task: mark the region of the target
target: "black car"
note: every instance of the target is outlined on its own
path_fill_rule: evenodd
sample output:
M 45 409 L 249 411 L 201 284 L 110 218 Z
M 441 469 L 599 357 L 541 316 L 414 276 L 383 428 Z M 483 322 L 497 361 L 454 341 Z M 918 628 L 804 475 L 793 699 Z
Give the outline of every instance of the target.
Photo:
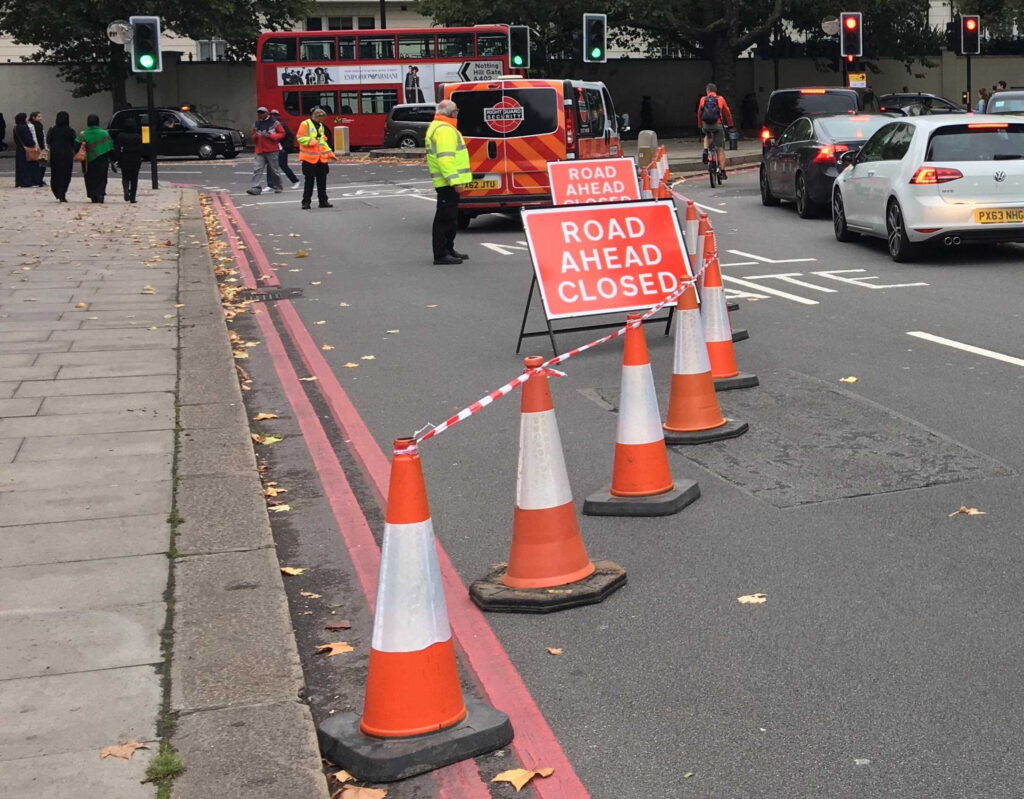
M 963 107 L 943 97 L 934 94 L 918 92 L 888 93 L 878 97 L 879 112 L 899 111 L 905 116 L 912 116 L 951 113 L 967 113 Z
M 827 207 L 830 200 L 833 182 L 840 171 L 837 167 L 837 157 L 843 153 L 858 150 L 882 126 L 893 121 L 891 117 L 879 114 L 842 114 L 802 116 L 790 124 L 764 153 L 760 171 L 760 187 L 762 203 L 766 206 L 777 206 L 782 199 L 795 201 L 798 214 L 804 219 L 815 216 L 819 208 Z
M 383 146 L 387 148 L 411 148 L 424 147 L 425 134 L 436 113 L 436 105 L 431 102 L 421 104 L 402 104 L 394 106 L 388 113 L 385 123 L 385 133 Z
M 241 131 L 227 127 L 215 125 L 196 111 L 171 108 L 156 108 L 157 128 L 159 135 L 159 156 L 197 156 L 202 159 L 212 159 L 219 155 L 229 158 L 235 158 L 243 150 L 245 138 Z M 123 130 L 125 119 L 134 118 L 139 130 L 148 125 L 148 109 L 143 107 L 123 109 L 115 112 L 107 128 L 113 138 Z M 144 157 L 149 157 L 149 147 L 145 144 L 143 150 Z
M 774 90 L 769 98 L 765 116 L 765 124 L 761 131 L 762 146 L 766 149 L 771 146 L 784 129 L 801 117 L 814 114 L 854 114 L 873 113 L 878 111 L 878 105 L 874 94 L 868 90 L 839 87 L 804 87 Z

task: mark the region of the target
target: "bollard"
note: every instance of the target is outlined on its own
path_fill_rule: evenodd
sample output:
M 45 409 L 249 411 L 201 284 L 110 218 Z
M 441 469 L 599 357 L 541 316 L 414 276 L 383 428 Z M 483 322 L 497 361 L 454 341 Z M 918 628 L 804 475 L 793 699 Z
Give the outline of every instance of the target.
M 637 142 L 637 163 L 642 164 L 650 164 L 654 158 L 658 149 L 658 140 L 656 132 L 652 130 L 643 130 L 639 132 Z
M 335 155 L 346 155 L 350 154 L 350 139 L 348 126 L 335 126 L 333 130 L 334 138 L 334 151 Z

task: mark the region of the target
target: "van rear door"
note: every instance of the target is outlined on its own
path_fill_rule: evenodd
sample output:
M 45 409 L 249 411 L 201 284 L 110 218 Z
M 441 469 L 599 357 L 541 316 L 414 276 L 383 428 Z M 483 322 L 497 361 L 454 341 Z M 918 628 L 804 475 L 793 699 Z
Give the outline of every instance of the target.
M 503 95 L 501 84 L 496 82 L 484 84 L 466 84 L 453 86 L 449 97 L 459 108 L 458 127 L 466 142 L 474 179 L 463 189 L 467 197 L 477 198 L 508 193 L 508 181 L 505 168 L 505 146 L 503 134 L 499 130 L 503 125 L 494 125 L 495 114 L 491 109 L 500 108 Z
M 566 150 L 562 98 L 557 88 L 549 82 L 504 81 L 503 105 L 516 119 L 509 120 L 504 132 L 505 144 L 506 171 L 511 195 L 538 195 L 538 199 L 546 199 L 550 193 L 547 171 L 547 162 L 565 160 Z

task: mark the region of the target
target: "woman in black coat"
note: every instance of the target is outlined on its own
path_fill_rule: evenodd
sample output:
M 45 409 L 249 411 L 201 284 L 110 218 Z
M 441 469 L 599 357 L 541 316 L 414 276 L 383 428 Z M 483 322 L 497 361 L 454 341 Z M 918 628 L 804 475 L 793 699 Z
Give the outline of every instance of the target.
M 69 125 L 69 113 L 62 111 L 56 115 L 55 124 L 47 133 L 46 141 L 50 154 L 51 177 L 50 186 L 54 197 L 60 202 L 67 202 L 66 196 L 71 180 L 74 163 L 74 155 L 79 146 L 76 142 L 76 131 Z
M 30 161 L 26 159 L 25 147 L 35 147 L 34 129 L 30 128 L 26 113 L 18 113 L 15 118 L 15 125 L 13 131 L 13 139 L 16 147 L 15 158 L 15 187 L 34 187 L 42 185 L 42 176 L 38 161 Z
M 28 118 L 28 123 L 32 128 L 36 145 L 45 149 L 45 130 L 42 121 L 42 113 L 39 111 L 33 111 Z M 46 186 L 45 179 L 47 164 L 43 159 L 38 162 L 39 176 L 38 186 Z
M 130 117 L 125 120 L 123 131 L 118 134 L 115 141 L 113 158 L 120 168 L 125 202 L 135 203 L 138 185 L 138 178 L 142 160 L 142 138 L 137 129 L 136 119 Z

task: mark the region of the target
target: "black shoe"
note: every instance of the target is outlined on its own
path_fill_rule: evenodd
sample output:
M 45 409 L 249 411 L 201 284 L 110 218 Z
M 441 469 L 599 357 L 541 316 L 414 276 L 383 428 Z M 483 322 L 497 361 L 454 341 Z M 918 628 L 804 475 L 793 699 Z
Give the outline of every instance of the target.
M 727 180 L 728 176 L 725 170 L 721 169 L 719 172 L 719 176 L 722 181 Z
M 709 160 L 709 154 L 707 149 L 704 149 L 702 153 L 702 162 L 703 164 L 707 164 Z
M 462 263 L 462 259 L 449 255 L 442 256 L 444 257 L 434 259 L 434 265 L 457 265 Z
M 301 205 L 301 209 L 304 210 L 310 210 L 311 208 L 311 204 L 309 203 L 302 203 Z
M 335 206 L 329 202 L 320 202 L 318 205 L 319 208 L 332 208 Z
M 461 253 L 454 250 L 450 250 L 448 254 L 463 261 L 467 261 L 470 260 L 470 256 L 467 254 Z

